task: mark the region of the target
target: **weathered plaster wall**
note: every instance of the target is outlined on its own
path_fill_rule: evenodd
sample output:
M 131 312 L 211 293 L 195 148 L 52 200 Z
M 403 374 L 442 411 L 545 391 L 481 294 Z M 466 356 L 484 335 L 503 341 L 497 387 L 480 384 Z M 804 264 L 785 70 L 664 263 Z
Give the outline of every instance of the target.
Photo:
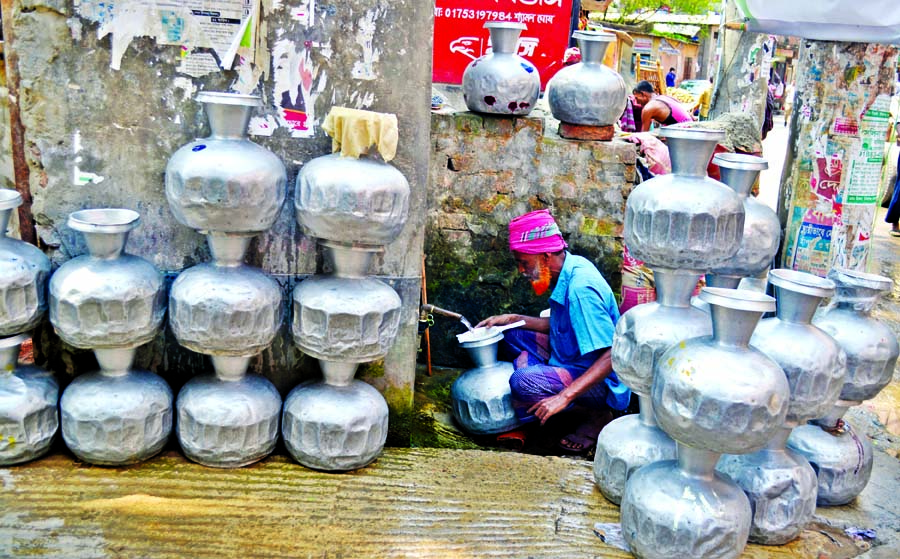
M 432 119 L 432 155 L 429 179 L 426 230 L 426 270 L 429 302 L 460 313 L 474 322 L 494 314 L 517 312 L 536 315 L 547 306 L 548 295 L 536 299 L 527 281 L 519 277 L 508 249 L 507 225 L 511 218 L 534 209 L 550 208 L 573 252 L 592 259 L 617 293 L 619 289 L 625 200 L 635 181 L 635 145 L 619 140 L 608 142 L 583 142 L 560 139 L 554 126 L 537 117 L 500 118 L 461 112 L 452 114 L 435 114 Z M 469 366 L 454 337 L 463 328 L 446 318 L 436 317 L 436 325 L 431 331 L 433 363 Z
M 879 192 L 885 141 L 889 124 L 889 109 L 899 51 L 895 46 L 871 44 L 813 41 L 804 41 L 801 47 L 796 78 L 796 93 L 790 131 L 788 156 L 785 162 L 779 204 L 780 217 L 786 225 L 781 260 L 783 266 L 824 276 L 833 266 L 865 271 L 870 250 Z
M 209 258 L 203 237 L 173 220 L 165 199 L 163 175 L 168 157 L 181 145 L 209 133 L 205 118 L 193 95 L 200 90 L 257 92 L 265 102 L 252 126 L 257 135 L 252 138 L 281 157 L 287 166 L 290 186 L 303 163 L 330 151 L 331 142 L 318 127 L 333 104 L 398 114 L 401 144 L 394 164 L 406 175 L 412 188 L 410 222 L 372 270 L 399 290 L 404 303 L 401 335 L 383 365 L 368 368 L 369 380 L 385 393 L 395 412 L 410 409 L 414 376 L 416 328 L 427 174 L 433 4 L 414 0 L 263 0 L 256 39 L 240 49 L 234 70 L 204 73 L 184 68 L 185 55 L 223 58 L 222 49 L 198 48 L 177 44 L 165 44 L 151 30 L 144 34 L 142 24 L 183 21 L 157 12 L 122 14 L 120 20 L 100 12 L 87 12 L 85 6 L 102 4 L 85 0 L 4 0 L 3 19 L 16 32 L 5 48 L 18 57 L 19 104 L 25 137 L 24 150 L 38 238 L 56 265 L 85 251 L 80 237 L 66 227 L 66 216 L 74 210 L 90 207 L 127 207 L 141 212 L 143 225 L 132 234 L 127 250 L 148 259 L 172 278 L 180 271 Z M 254 361 L 253 368 L 273 380 L 283 393 L 317 370 L 313 360 L 304 358 L 291 344 L 289 332 L 290 292 L 297 280 L 316 272 L 320 262 L 314 242 L 301 234 L 294 220 L 292 187 L 275 227 L 252 244 L 249 261 L 275 277 L 284 286 L 286 315 L 283 328 L 272 347 Z M 195 373 L 211 370 L 205 358 L 178 347 L 168 331 L 139 353 L 138 364 L 162 373 L 176 389 Z M 38 337 L 39 348 L 53 370 L 69 376 L 94 366 L 92 355 L 63 346 L 46 323 Z M 305 124 L 290 119 L 287 107 L 306 112 Z

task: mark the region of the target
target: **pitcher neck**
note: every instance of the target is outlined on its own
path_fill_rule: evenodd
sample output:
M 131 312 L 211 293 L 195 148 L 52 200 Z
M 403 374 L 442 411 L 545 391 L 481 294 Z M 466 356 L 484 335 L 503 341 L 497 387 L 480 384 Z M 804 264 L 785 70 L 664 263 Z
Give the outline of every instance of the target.
M 777 305 L 776 315 L 781 321 L 802 324 L 810 324 L 817 309 L 823 298 L 794 291 L 786 287 L 775 286 Z
M 753 170 L 730 168 L 720 164 L 719 166 L 720 170 L 721 181 L 729 187 L 743 200 L 748 197 L 754 184 L 759 176 L 759 170 Z
M 13 372 L 17 367 L 21 344 L 28 339 L 27 335 L 20 334 L 15 336 L 0 339 L 0 375 Z
M 714 475 L 715 469 L 721 454 L 691 447 L 677 442 L 677 448 L 678 462 L 681 469 L 687 476 L 702 479 L 711 480 Z
M 639 418 L 642 424 L 648 427 L 657 427 L 658 424 L 655 418 L 655 414 L 653 408 L 651 396 L 638 395 L 639 401 Z
M 84 232 L 83 234 L 88 251 L 91 257 L 99 259 L 108 260 L 119 258 L 123 253 L 128 240 L 129 232 L 113 233 L 93 232 L 95 233 Z
M 718 274 L 716 273 L 709 273 L 705 275 L 706 284 L 707 286 L 731 289 L 736 289 L 739 287 L 740 283 L 743 278 L 740 276 Z
M 0 238 L 6 237 L 13 208 L 6 208 L 4 209 L 0 209 Z
M 247 131 L 254 107 L 210 102 L 204 102 L 204 108 L 211 130 L 210 138 L 217 139 L 226 139 L 241 140 L 247 138 Z
M 778 429 L 776 431 L 772 438 L 770 439 L 765 448 L 771 451 L 784 451 L 787 445 L 788 439 L 793 429 L 785 426 Z
M 114 377 L 125 376 L 131 370 L 136 352 L 136 348 L 119 348 L 105 349 L 97 348 L 93 350 L 101 370 L 101 375 Z
M 496 54 L 515 54 L 517 50 L 517 45 L 519 37 L 524 26 L 513 26 L 509 24 L 499 24 L 493 25 L 490 23 L 484 25 L 488 27 L 491 39 L 492 51 Z
M 320 359 L 319 362 L 320 368 L 323 374 L 325 384 L 333 386 L 348 386 L 353 382 L 358 365 L 356 362 L 339 362 Z
M 711 139 L 682 138 L 674 137 L 666 137 L 666 141 L 669 151 L 672 168 L 672 174 L 691 177 L 706 177 L 708 164 L 719 140 Z
M 740 310 L 712 304 L 709 306 L 712 321 L 713 337 L 719 345 L 742 347 L 747 347 L 757 325 L 762 316 L 763 312 Z
M 657 297 L 657 301 L 661 306 L 689 308 L 691 304 L 691 298 L 700 275 L 700 272 L 677 270 L 662 268 L 653 268 L 655 286 Z
M 244 264 L 244 259 L 252 237 L 247 235 L 223 235 L 212 232 L 207 234 L 207 241 L 215 265 L 223 267 L 237 267 Z
M 246 372 L 249 366 L 251 356 L 221 356 L 213 355 L 211 357 L 216 376 L 220 380 L 228 382 L 234 382 L 240 380 L 246 376 Z
M 602 65 L 608 47 L 612 39 L 598 35 L 591 35 L 576 32 L 574 35 L 578 44 L 581 55 L 581 60 L 583 64 L 590 65 Z

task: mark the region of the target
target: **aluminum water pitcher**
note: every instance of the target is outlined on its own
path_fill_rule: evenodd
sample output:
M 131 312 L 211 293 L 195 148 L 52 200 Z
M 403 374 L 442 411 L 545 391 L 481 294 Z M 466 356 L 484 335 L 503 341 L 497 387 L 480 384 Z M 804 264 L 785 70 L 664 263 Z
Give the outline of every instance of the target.
M 454 419 L 468 432 L 478 435 L 502 433 L 516 428 L 520 423 L 513 407 L 509 380 L 514 371 L 512 363 L 497 360 L 498 343 L 503 339 L 503 332 L 499 332 L 485 338 L 460 343 L 476 366 L 462 373 L 451 386 L 451 402 Z
M 517 55 L 519 35 L 528 28 L 524 23 L 494 21 L 483 24 L 490 32 L 492 52 L 470 62 L 463 73 L 462 84 L 464 100 L 469 110 L 482 113 L 521 116 L 529 114 L 534 108 L 539 96 L 541 84 L 537 68 L 531 62 Z

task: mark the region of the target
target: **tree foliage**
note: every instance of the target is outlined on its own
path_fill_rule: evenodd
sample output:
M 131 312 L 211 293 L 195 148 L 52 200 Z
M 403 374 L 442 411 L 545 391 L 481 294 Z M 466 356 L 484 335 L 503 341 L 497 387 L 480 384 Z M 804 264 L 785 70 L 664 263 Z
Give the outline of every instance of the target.
M 687 15 L 701 15 L 720 6 L 721 2 L 717 0 L 615 0 L 608 5 L 605 17 L 607 21 L 631 25 L 640 25 L 646 22 L 657 13 L 667 13 Z

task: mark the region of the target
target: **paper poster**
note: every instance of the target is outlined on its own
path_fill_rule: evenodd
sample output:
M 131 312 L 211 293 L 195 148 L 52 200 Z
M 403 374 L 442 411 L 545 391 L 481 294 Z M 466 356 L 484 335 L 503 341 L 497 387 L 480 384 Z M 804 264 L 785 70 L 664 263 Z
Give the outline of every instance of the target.
M 854 205 L 864 205 L 875 204 L 878 199 L 883 164 L 884 150 L 884 143 L 889 126 L 890 116 L 890 99 L 885 95 L 880 95 L 863 117 L 859 140 L 855 144 L 850 165 L 850 170 L 844 203 Z
M 112 58 L 110 66 L 118 70 L 124 54 L 132 40 L 137 37 L 152 37 L 160 44 L 181 45 L 189 50 L 207 48 L 215 51 L 223 67 L 229 68 L 238 48 L 255 45 L 256 23 L 260 0 L 82 0 L 75 5 L 79 16 L 99 24 L 98 33 L 100 39 L 112 33 Z
M 825 276 L 829 270 L 831 265 L 830 257 L 832 238 L 832 226 L 806 222 L 801 222 L 794 245 L 794 254 L 791 269 L 812 273 L 821 276 Z

